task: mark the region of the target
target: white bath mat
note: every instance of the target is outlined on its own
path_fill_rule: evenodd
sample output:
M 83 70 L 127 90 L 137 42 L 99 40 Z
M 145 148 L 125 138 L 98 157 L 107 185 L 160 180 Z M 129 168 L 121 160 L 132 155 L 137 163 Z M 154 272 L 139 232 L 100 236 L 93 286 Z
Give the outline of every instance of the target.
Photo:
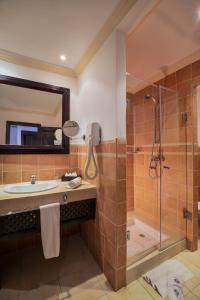
M 168 278 L 171 274 L 171 276 L 176 276 L 180 279 L 181 283 L 185 282 L 193 277 L 193 275 L 187 267 L 175 259 L 171 259 L 162 263 L 158 266 L 152 270 L 143 275 L 144 280 L 152 286 L 162 297 L 166 297 L 168 293 L 168 288 L 167 284 Z

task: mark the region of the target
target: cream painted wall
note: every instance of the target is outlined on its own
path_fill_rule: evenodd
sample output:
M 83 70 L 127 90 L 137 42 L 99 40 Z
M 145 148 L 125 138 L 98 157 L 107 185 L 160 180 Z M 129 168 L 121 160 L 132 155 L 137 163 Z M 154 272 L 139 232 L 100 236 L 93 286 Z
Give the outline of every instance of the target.
M 102 140 L 109 140 L 118 137 L 125 138 L 126 134 L 126 117 L 125 113 L 126 107 L 126 96 L 125 63 L 125 43 L 124 34 L 115 31 L 105 42 L 89 64 L 79 77 L 78 80 L 78 87 L 79 103 L 81 111 L 81 122 L 83 134 L 85 131 L 86 127 L 89 122 L 99 122 L 102 129 Z
M 77 79 L 65 77 L 55 74 L 0 61 L 0 74 L 4 74 L 8 75 L 42 82 L 66 87 L 70 88 L 71 94 L 70 110 L 71 120 L 75 120 L 80 124 L 81 130 L 79 136 L 85 133 L 87 124 L 91 122 L 99 122 L 102 129 L 102 139 L 103 141 L 115 138 L 125 138 L 126 134 L 126 104 L 125 57 L 125 41 L 124 34 L 116 31 L 115 30 L 105 42 L 79 77 Z M 83 143 L 82 139 L 73 141 L 73 143 Z
M 116 118 L 117 116 L 116 125 L 117 137 L 125 140 L 126 138 L 126 51 L 125 47 L 126 43 L 125 38 L 125 34 L 117 31 L 116 36 L 116 93 L 117 91 L 116 100 Z
M 75 78 L 68 77 L 62 76 L 57 74 L 39 70 L 17 65 L 3 61 L 0 61 L 0 74 L 17 77 L 35 81 L 43 82 L 44 83 L 56 85 L 68 88 L 70 88 L 70 114 L 72 119 L 79 119 L 79 112 L 77 99 L 77 82 Z

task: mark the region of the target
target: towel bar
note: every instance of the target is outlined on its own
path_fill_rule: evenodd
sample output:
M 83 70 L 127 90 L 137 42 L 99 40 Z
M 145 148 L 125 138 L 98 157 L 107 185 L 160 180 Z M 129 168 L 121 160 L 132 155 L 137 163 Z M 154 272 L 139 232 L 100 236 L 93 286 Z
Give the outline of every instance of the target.
M 40 208 L 33 208 L 35 209 L 14 212 L 5 214 L 0 214 L 0 237 L 10 234 L 19 232 L 34 231 L 40 231 Z M 96 200 L 94 197 L 93 199 L 89 199 L 71 202 L 66 203 L 60 205 L 60 219 L 61 223 L 68 223 L 81 222 L 85 220 L 93 219 L 95 218 Z

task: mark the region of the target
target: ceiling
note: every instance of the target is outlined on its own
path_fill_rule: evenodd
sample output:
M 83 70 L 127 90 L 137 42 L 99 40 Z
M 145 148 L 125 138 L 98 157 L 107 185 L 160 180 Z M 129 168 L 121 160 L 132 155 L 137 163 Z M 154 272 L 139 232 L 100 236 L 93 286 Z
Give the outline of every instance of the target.
M 41 0 L 19 0 L 15 1 L 11 0 L 0 0 L 0 48 L 8 51 L 44 61 L 49 63 L 63 66 L 73 68 L 78 64 L 82 56 L 120 1 L 118 0 Z M 65 54 L 67 58 L 64 62 L 59 59 L 61 54 Z
M 127 76 L 127 84 L 130 91 L 136 87 L 142 81 L 135 78 L 138 78 L 151 81 L 158 76 L 162 77 L 167 75 L 171 67 L 179 61 L 200 50 L 200 0 L 162 0 L 143 21 L 140 25 L 135 28 L 127 37 L 126 51 L 127 59 L 127 72 L 132 75 Z
M 38 113 L 46 115 L 55 116 L 59 112 L 62 105 L 62 95 L 58 94 L 52 93 L 36 90 L 9 85 L 1 84 L 0 87 L 0 110 L 14 111 L 13 110 L 21 112 L 33 113 Z

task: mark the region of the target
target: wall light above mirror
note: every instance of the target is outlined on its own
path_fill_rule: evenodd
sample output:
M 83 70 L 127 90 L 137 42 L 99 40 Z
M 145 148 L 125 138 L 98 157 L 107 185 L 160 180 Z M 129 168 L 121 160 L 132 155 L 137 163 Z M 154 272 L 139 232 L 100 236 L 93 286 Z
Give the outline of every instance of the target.
M 64 136 L 62 133 L 62 128 L 65 121 L 69 120 L 70 90 L 65 88 L 8 76 L 0 75 L 0 153 L 8 154 L 23 153 L 69 153 L 69 138 Z

